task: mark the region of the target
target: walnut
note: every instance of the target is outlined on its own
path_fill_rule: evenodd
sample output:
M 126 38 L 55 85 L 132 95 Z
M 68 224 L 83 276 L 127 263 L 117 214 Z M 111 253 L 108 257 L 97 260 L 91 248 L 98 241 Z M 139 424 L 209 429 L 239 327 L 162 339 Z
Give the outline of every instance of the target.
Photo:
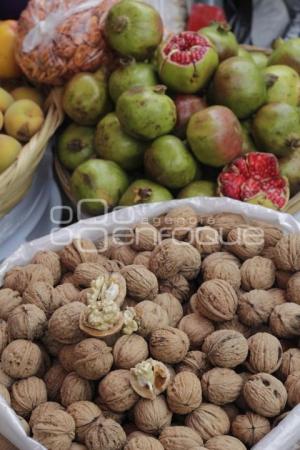
M 47 320 L 46 316 L 43 310 L 32 304 L 25 304 L 17 307 L 13 310 L 9 316 L 7 324 L 8 326 L 8 332 L 11 339 L 25 339 L 32 340 L 41 338 L 46 328 Z
M 219 252 L 213 253 L 205 258 L 202 263 L 202 271 L 204 272 L 210 269 L 212 270 L 215 265 L 220 264 L 234 263 L 239 269 L 241 265 L 241 264 L 238 258 L 232 254 L 228 252 L 222 251 L 224 252 Z
M 48 323 L 49 331 L 54 339 L 64 344 L 72 344 L 77 343 L 84 338 L 84 333 L 79 329 L 80 316 L 82 312 L 85 308 L 85 305 L 79 302 L 73 302 L 61 307 L 54 312 Z
M 30 377 L 25 379 L 18 381 L 14 383 L 11 389 L 11 401 L 12 407 L 17 414 L 25 418 L 29 417 L 34 408 L 36 408 L 38 405 L 47 401 L 47 393 L 46 386 L 43 380 L 36 377 Z
M 86 262 L 88 263 L 82 263 L 78 265 L 75 269 L 74 274 L 74 280 L 76 285 L 87 288 L 90 288 L 92 282 L 102 275 L 104 276 L 108 274 L 107 270 L 103 266 L 98 263 Z
M 91 338 L 82 341 L 75 346 L 74 353 L 74 370 L 82 377 L 89 380 L 98 380 L 107 374 L 111 369 L 113 362 L 112 349 L 106 345 L 106 343 L 97 339 Z
M 206 448 L 210 450 L 247 450 L 245 446 L 241 441 L 234 437 L 230 436 L 216 436 L 216 437 L 209 439 L 205 444 Z
M 290 338 L 300 335 L 300 305 L 293 303 L 285 303 L 275 307 L 270 317 L 270 326 L 272 331 L 277 337 Z
M 275 418 L 272 423 L 272 428 L 273 428 L 277 427 L 282 420 L 283 420 L 289 415 L 290 411 L 289 411 L 287 412 L 286 412 Z
M 300 403 L 300 371 L 296 372 L 294 372 L 289 375 L 285 383 L 285 387 L 287 391 L 288 395 L 288 404 L 290 408 L 294 408 L 296 406 Z
M 81 291 L 75 287 L 73 283 L 65 283 L 55 287 L 54 292 L 54 296 L 53 300 L 55 304 L 59 307 L 72 302 L 79 301 L 80 292 Z
M 9 392 L 6 386 L 5 386 L 1 384 L 0 385 L 0 397 L 1 395 L 9 406 L 11 404 L 11 400 Z
M 13 310 L 14 309 L 22 303 L 22 298 L 19 293 L 18 291 L 7 288 L 5 289 L 0 289 L 0 319 L 7 321 L 8 318 L 10 314 Z
M 71 446 L 69 450 L 87 450 L 87 447 L 85 445 L 77 443 L 78 442 L 72 442 Z
M 148 269 L 149 269 L 149 263 L 151 255 L 152 252 L 148 251 L 144 251 L 146 252 L 139 252 L 136 256 L 133 262 L 134 265 L 142 265 Z
M 51 284 L 43 282 L 37 282 L 29 284 L 23 295 L 23 302 L 26 304 L 30 304 L 34 305 L 42 310 L 48 319 L 58 307 L 63 306 L 59 303 L 57 305 L 54 301 L 54 292 L 55 290 Z
M 228 213 L 218 213 L 210 218 L 209 222 L 210 226 L 211 226 L 218 231 L 221 235 L 222 236 L 226 238 L 231 230 L 237 226 L 246 226 L 246 222 L 245 218 L 241 215 L 240 214 Z
M 243 378 L 231 369 L 223 368 L 214 368 L 205 373 L 201 379 L 201 383 L 204 397 L 211 403 L 218 405 L 223 405 L 234 402 L 239 396 L 241 392 L 243 385 Z
M 293 272 L 289 272 L 280 270 L 277 270 L 276 273 L 276 280 L 277 286 L 281 289 L 287 289 L 287 285 L 289 280 L 293 274 Z
M 211 404 L 206 403 L 202 403 L 199 407 L 187 416 L 185 422 L 187 426 L 191 428 L 199 434 L 204 441 L 206 441 L 213 437 L 224 434 L 228 434 L 230 427 L 230 423 L 227 415 L 221 407 Z
M 179 274 L 173 277 L 172 277 L 167 280 L 160 280 L 159 287 L 159 293 L 167 293 L 172 294 L 176 298 L 182 303 L 188 300 L 191 294 L 191 288 L 189 283 L 184 276 Z
M 182 361 L 186 355 L 189 349 L 189 339 L 187 335 L 182 331 L 178 329 L 170 327 L 166 327 L 164 328 L 160 328 L 153 331 L 150 336 L 149 344 L 150 354 L 156 359 L 165 363 L 170 364 L 174 364 L 178 363 Z
M 229 283 L 236 290 L 240 288 L 241 284 L 241 273 L 239 268 L 235 262 L 228 261 L 222 262 L 216 262 L 216 264 L 208 264 L 203 272 L 203 277 L 204 281 L 208 281 L 212 280 L 217 279 L 223 280 Z
M 252 330 L 248 327 L 239 321 L 238 315 L 235 315 L 232 320 L 223 322 L 218 324 L 217 325 L 217 329 L 220 330 L 229 330 L 236 331 L 240 333 L 247 338 L 251 336 L 252 332 Z
M 285 290 L 277 288 L 271 288 L 273 289 L 269 289 L 268 291 L 272 296 L 274 307 L 281 304 L 286 303 L 287 299 Z
M 199 272 L 201 264 L 201 257 L 199 252 L 191 244 L 174 240 L 176 239 L 164 239 L 153 251 L 150 259 L 149 266 L 150 270 L 160 279 L 168 279 L 173 277 L 179 273 L 189 280 L 196 278 Z
M 60 254 L 60 258 L 62 263 L 65 268 L 71 271 L 74 271 L 78 265 L 84 262 L 95 262 L 97 257 L 97 250 L 93 242 L 89 240 L 79 239 L 75 239 L 72 243 L 64 247 Z
M 95 404 L 91 402 L 87 401 L 77 401 L 68 406 L 67 411 L 73 418 L 75 423 L 76 431 L 76 439 L 80 442 L 85 442 L 85 436 L 88 431 L 95 420 L 102 414 L 100 408 Z
M 199 380 L 196 375 L 190 372 L 179 372 L 175 377 L 169 385 L 167 389 L 167 401 L 169 409 L 174 413 L 179 414 L 187 414 L 191 412 L 199 407 L 202 401 L 202 393 L 201 384 Z
M 176 372 L 178 373 L 187 371 L 194 373 L 197 377 L 201 378 L 205 372 L 209 370 L 211 367 L 206 354 L 200 351 L 191 351 L 186 354 L 184 359 L 176 366 Z
M 102 414 L 105 418 L 114 420 L 120 424 L 122 424 L 125 419 L 125 413 L 118 413 L 113 411 L 109 408 L 108 407 L 98 395 L 94 400 L 94 402 L 100 409 L 102 413 Z
M 134 241 L 132 244 L 132 248 L 138 252 L 149 251 L 151 252 L 159 242 L 159 232 L 155 227 L 148 223 L 140 223 L 135 226 L 134 231 Z
M 14 382 L 15 380 L 4 372 L 3 368 L 3 364 L 0 360 L 0 384 L 4 385 L 6 388 L 10 388 Z
M 287 284 L 287 297 L 288 301 L 300 304 L 300 272 L 294 274 L 289 280 Z
M 130 265 L 124 267 L 121 271 L 121 273 L 126 280 L 127 292 L 129 296 L 137 301 L 148 300 L 153 300 L 157 296 L 158 292 L 158 282 L 156 276 L 146 268 L 143 266 L 134 265 Z
M 2 367 L 6 374 L 13 378 L 26 378 L 35 375 L 39 370 L 41 366 L 43 357 L 42 358 L 42 353 L 38 345 L 30 341 L 24 340 L 15 340 L 10 343 L 4 350 L 1 357 Z
M 268 291 L 260 290 L 253 290 L 249 292 L 244 294 L 239 297 L 238 311 L 237 311 L 239 319 L 242 323 L 250 327 L 258 327 L 262 325 L 267 323 L 274 307 L 272 296 Z
M 227 237 L 227 241 L 226 249 L 231 252 L 235 255 L 242 260 L 248 259 L 258 255 L 263 251 L 265 243 L 264 238 L 264 231 L 259 228 L 251 227 L 235 228 L 230 231 Z
M 160 231 L 163 235 L 167 237 L 171 237 L 176 239 L 181 240 L 193 229 L 198 225 L 198 217 L 194 209 L 189 206 L 180 206 L 170 210 L 162 219 L 162 227 Z
M 268 247 L 274 247 L 283 236 L 283 232 L 281 228 L 280 227 L 266 222 L 256 220 L 252 221 L 251 220 L 251 225 L 262 228 L 264 232 L 265 246 Z
M 53 275 L 54 285 L 57 285 L 61 277 L 61 267 L 59 255 L 57 253 L 47 250 L 49 251 L 40 251 L 36 253 L 31 263 L 34 264 L 40 264 L 49 269 L 49 270 L 52 274 Z
M 93 385 L 89 381 L 82 378 L 74 372 L 71 372 L 65 377 L 60 389 L 61 402 L 63 406 L 67 407 L 73 403 L 81 400 L 88 401 L 92 400 L 93 396 Z
M 287 271 L 296 272 L 300 270 L 300 233 L 296 233 L 294 234 L 290 234 L 285 236 L 277 243 L 276 248 L 275 257 L 274 259 L 276 267 L 280 270 Z
M 182 426 L 169 426 L 164 428 L 159 437 L 159 440 L 165 450 L 202 450 L 203 446 L 203 441 L 201 437 L 195 431 L 188 427 Z
M 3 351 L 8 344 L 9 342 L 8 328 L 7 324 L 4 320 L 0 319 L 0 358 Z M 0 382 L 1 384 L 1 380 Z
M 140 399 L 135 405 L 133 409 L 134 419 L 138 429 L 146 433 L 157 435 L 166 427 L 171 425 L 172 417 L 172 413 L 169 409 L 165 399 L 162 395 L 157 397 L 153 400 L 145 399 Z
M 138 303 L 134 308 L 138 323 L 138 332 L 141 336 L 146 337 L 154 330 L 161 327 L 168 326 L 169 320 L 167 312 L 161 307 L 157 304 L 153 302 L 145 300 L 145 301 Z
M 134 390 L 139 396 L 144 398 L 153 400 L 159 395 L 166 390 L 171 380 L 171 374 L 169 368 L 164 364 L 150 358 L 138 364 L 130 370 L 130 382 L 131 386 Z
M 60 388 L 62 384 L 68 373 L 59 363 L 54 363 L 52 367 L 48 370 L 44 376 L 44 380 L 46 385 L 48 397 L 51 400 L 60 400 Z
M 222 244 L 220 238 L 218 231 L 208 226 L 204 227 L 200 227 L 193 230 L 189 233 L 189 240 L 196 249 L 202 254 L 210 254 L 221 251 Z
M 234 404 L 227 404 L 222 406 L 223 409 L 226 413 L 231 423 L 232 423 L 233 420 L 239 415 L 239 411 L 238 407 Z
M 40 264 L 30 264 L 23 267 L 15 267 L 6 273 L 4 280 L 4 288 L 9 288 L 13 290 L 18 291 L 21 295 L 25 291 L 29 284 L 34 282 L 41 281 L 54 285 L 53 275 L 47 268 Z
M 261 253 L 260 256 L 271 260 L 274 261 L 275 253 L 275 247 L 265 247 Z
M 196 313 L 195 313 L 184 316 L 177 327 L 186 333 L 189 339 L 190 343 L 190 348 L 195 349 L 200 348 L 203 343 L 205 338 L 212 333 L 215 329 L 214 324 L 209 320 L 203 317 Z
M 42 444 L 49 450 L 60 450 L 69 449 L 73 440 L 75 437 L 75 423 L 71 415 L 64 411 L 57 410 L 42 414 L 39 419 L 35 423 L 32 430 L 33 438 Z
M 139 363 L 147 359 L 149 355 L 148 346 L 146 340 L 142 337 L 136 334 L 126 335 L 120 337 L 115 344 L 113 350 L 113 354 L 114 364 L 116 368 L 121 369 L 130 369 L 134 367 Z
M 127 370 L 115 370 L 106 375 L 102 380 L 99 385 L 98 391 L 101 398 L 108 407 L 112 410 L 116 412 L 124 412 L 132 408 L 137 401 L 139 397 L 136 393 L 131 386 L 130 381 L 130 372 Z
M 269 259 L 264 258 L 260 256 L 256 256 L 245 261 L 241 267 L 242 287 L 244 290 L 249 291 L 256 289 L 262 289 L 266 290 L 272 287 L 275 281 L 275 273 L 276 271 L 274 263 Z
M 213 365 L 228 368 L 234 368 L 241 364 L 246 360 L 248 352 L 248 344 L 246 338 L 239 332 L 232 330 L 218 330 L 206 337 L 206 338 L 202 347 L 202 351 L 206 353 L 209 360 Z
M 173 327 L 176 327 L 178 323 L 183 316 L 183 309 L 179 300 L 171 294 L 169 293 L 164 293 L 157 296 L 156 296 L 153 302 L 159 305 L 167 312 L 169 320 L 169 325 Z
M 77 344 L 73 344 L 69 345 L 63 345 L 58 354 L 58 358 L 59 362 L 65 371 L 69 373 L 70 372 L 74 372 L 75 370 L 74 366 L 75 362 L 75 356 L 74 352 L 76 345 Z
M 211 320 L 217 322 L 222 322 L 233 318 L 237 309 L 238 303 L 238 298 L 236 293 L 232 286 L 228 282 L 221 280 L 211 280 L 203 283 L 198 290 L 196 306 L 197 312 Z
M 36 374 L 37 377 L 42 378 L 50 367 L 51 367 L 52 363 L 50 356 L 43 345 L 39 342 L 37 344 L 39 347 L 41 351 L 42 355 L 42 361 L 39 369 L 37 373 Z
M 254 373 L 264 372 L 269 374 L 273 373 L 278 370 L 281 364 L 282 360 L 283 351 L 280 343 L 278 339 L 272 335 L 268 333 L 257 333 L 248 339 L 249 351 L 246 366 L 248 370 Z
M 46 349 L 48 353 L 52 356 L 57 357 L 61 348 L 62 348 L 63 344 L 59 342 L 50 334 L 48 328 L 45 332 L 44 336 L 42 338 L 42 342 Z
M 53 411 L 64 411 L 64 408 L 59 403 L 49 401 L 51 402 L 45 402 L 40 404 L 33 410 L 31 414 L 29 423 L 31 428 L 33 427 L 36 422 L 40 419 L 41 415 L 46 414 Z
M 245 415 L 238 415 L 232 423 L 232 433 L 235 437 L 239 439 L 245 444 L 250 447 L 251 447 L 261 440 L 261 439 L 271 431 L 270 421 L 266 418 L 251 412 L 246 412 Z
M 103 258 L 102 262 L 100 264 L 104 269 L 110 273 L 116 272 L 120 272 L 120 271 L 124 266 L 125 265 L 121 262 L 116 260 L 110 260 L 106 258 Z M 99 262 L 97 259 L 97 264 L 99 264 Z M 98 255 L 98 259 L 100 256 L 101 255 Z
M 115 260 L 121 263 L 125 266 L 133 264 L 133 262 L 137 254 L 137 252 L 131 248 L 129 244 L 128 243 L 120 242 L 116 242 L 118 243 L 113 243 L 113 244 L 109 250 L 109 256 L 108 256 L 111 260 Z
M 90 427 L 87 433 L 86 432 L 85 443 L 88 450 L 122 450 L 126 442 L 126 435 L 122 427 L 118 423 L 111 419 L 106 419 L 100 416 Z
M 285 379 L 291 374 L 294 372 L 299 372 L 300 370 L 300 350 L 297 348 L 291 348 L 289 349 L 283 353 L 281 365 L 279 369 L 279 373 L 282 378 Z M 0 377 L 0 381 L 1 383 L 1 379 Z
M 124 450 L 141 450 L 139 449 L 148 450 L 164 450 L 164 448 L 158 440 L 150 436 L 149 436 L 141 434 L 139 435 L 135 435 L 129 438 L 127 438 L 128 441 L 124 448 Z
M 70 284 L 74 284 L 75 286 L 75 281 L 73 272 L 67 272 L 65 273 L 64 273 L 60 281 L 61 284 L 66 284 L 64 283 Z
M 250 408 L 255 412 L 265 417 L 274 417 L 280 414 L 284 409 L 287 399 L 287 393 L 283 384 L 273 376 L 265 373 L 262 373 L 251 376 L 246 382 L 243 388 L 243 394 L 246 401 Z

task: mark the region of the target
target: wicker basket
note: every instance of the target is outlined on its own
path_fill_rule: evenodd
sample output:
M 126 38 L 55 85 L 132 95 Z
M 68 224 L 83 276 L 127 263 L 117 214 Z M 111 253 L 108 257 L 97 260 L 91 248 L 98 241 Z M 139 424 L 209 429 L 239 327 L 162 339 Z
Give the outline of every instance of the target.
M 0 218 L 8 213 L 24 196 L 30 187 L 32 182 L 33 176 L 37 166 L 41 160 L 43 156 L 48 142 L 62 122 L 64 116 L 61 104 L 61 89 L 57 88 L 51 92 L 46 102 L 47 110 L 47 114 L 42 128 L 22 149 L 18 158 L 7 170 L 0 175 Z

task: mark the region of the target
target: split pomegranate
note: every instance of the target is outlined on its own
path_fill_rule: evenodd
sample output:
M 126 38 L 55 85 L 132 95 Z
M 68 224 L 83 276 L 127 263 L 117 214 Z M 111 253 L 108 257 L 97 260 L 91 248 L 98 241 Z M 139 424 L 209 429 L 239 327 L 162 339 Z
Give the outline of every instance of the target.
M 289 183 L 287 177 L 281 176 L 277 158 L 274 155 L 266 153 L 250 153 L 237 159 L 224 168 L 218 178 L 219 192 L 220 195 L 247 202 L 261 205 L 280 210 L 285 207 L 289 199 Z
M 205 36 L 201 36 L 195 32 L 182 32 L 168 38 L 166 42 L 161 46 L 158 55 L 158 66 L 160 78 L 169 88 L 181 93 L 192 94 L 197 92 L 207 84 L 217 67 L 218 63 L 218 55 L 212 43 Z

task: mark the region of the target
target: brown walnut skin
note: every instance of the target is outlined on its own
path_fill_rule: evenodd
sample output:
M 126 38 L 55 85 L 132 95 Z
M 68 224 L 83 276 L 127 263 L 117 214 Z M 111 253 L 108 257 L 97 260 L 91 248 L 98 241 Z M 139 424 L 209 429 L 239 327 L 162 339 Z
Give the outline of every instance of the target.
M 230 231 L 227 237 L 227 242 L 226 249 L 242 260 L 244 260 L 260 255 L 263 250 L 265 245 L 264 234 L 263 230 L 253 227 L 245 227 L 241 228 L 235 228 Z
M 80 263 L 75 269 L 73 277 L 76 285 L 86 288 L 90 288 L 92 281 L 97 279 L 100 275 L 107 275 L 107 270 L 103 266 L 98 263 L 93 262 Z
M 214 368 L 204 374 L 201 380 L 201 384 L 204 396 L 208 402 L 221 406 L 230 403 L 234 402 L 239 396 L 242 390 L 243 386 L 243 380 L 241 376 L 236 373 L 231 369 L 223 368 Z
M 235 418 L 240 414 L 240 412 L 238 408 L 235 404 L 225 404 L 227 405 L 223 405 L 222 408 L 226 413 L 230 421 L 231 424 Z
M 155 400 L 141 399 L 137 402 L 133 409 L 134 419 L 136 425 L 138 429 L 146 433 L 155 435 L 159 435 L 162 430 L 167 426 L 171 426 L 172 417 L 172 413 L 169 409 L 166 401 L 164 396 L 157 396 Z
M 167 312 L 161 307 L 157 304 L 151 301 L 145 300 L 135 305 L 135 311 L 138 321 L 139 327 L 137 333 L 146 338 L 147 338 L 151 332 L 158 328 L 164 327 L 169 325 L 169 318 Z
M 246 338 L 239 332 L 231 330 L 219 330 L 207 336 L 202 347 L 202 351 L 207 354 L 208 359 L 212 365 L 227 368 L 234 368 L 241 364 L 246 360 L 248 352 L 248 344 Z
M 182 303 L 186 302 L 189 298 L 191 294 L 191 288 L 189 283 L 184 276 L 178 274 L 166 280 L 160 280 L 159 287 L 159 291 L 161 294 L 166 293 L 172 294 L 175 297 Z
M 290 272 L 278 270 L 276 272 L 276 282 L 277 286 L 281 289 L 287 289 L 287 285 L 289 280 L 293 275 L 293 272 Z
M 151 255 L 151 252 L 149 251 L 145 252 L 139 252 L 134 259 L 133 264 L 136 265 L 142 265 L 149 269 L 149 263 Z
M 251 221 L 251 225 L 260 228 L 264 231 L 265 247 L 267 248 L 271 247 L 275 247 L 278 242 L 280 241 L 283 236 L 283 232 L 281 228 L 278 226 L 268 223 L 261 221 L 253 220 L 255 221 Z
M 126 435 L 122 427 L 118 423 L 111 419 L 106 419 L 100 416 L 97 420 L 93 422 L 86 434 L 85 441 L 88 450 L 121 450 L 124 448 L 126 441 Z
M 80 316 L 82 312 L 85 308 L 85 305 L 79 302 L 72 302 L 56 310 L 49 321 L 48 325 L 49 331 L 53 338 L 59 342 L 63 344 L 73 344 L 77 343 L 83 339 L 85 335 L 79 328 Z
M 4 280 L 4 288 L 9 288 L 18 291 L 21 295 L 25 291 L 30 283 L 41 281 L 54 285 L 53 275 L 47 268 L 40 264 L 30 264 L 23 267 L 15 267 L 6 273 Z
M 88 240 L 80 239 L 75 239 L 72 243 L 66 246 L 62 250 L 59 255 L 61 260 L 62 265 L 69 271 L 73 272 L 78 265 L 84 262 L 96 262 L 98 254 L 97 255 L 97 250 L 95 246 L 92 241 Z
M 243 395 L 249 407 L 256 413 L 268 418 L 278 416 L 283 411 L 287 401 L 287 391 L 282 383 L 272 375 L 264 373 L 260 373 L 250 377 L 243 387 Z
M 217 252 L 210 255 L 206 256 L 202 263 L 201 267 L 203 272 L 204 272 L 210 269 L 213 270 L 213 267 L 219 264 L 223 264 L 232 263 L 236 264 L 237 267 L 240 268 L 241 264 L 240 260 L 237 257 L 230 253 L 226 251 L 221 251 L 223 252 Z
M 148 345 L 146 340 L 142 337 L 138 335 L 134 334 L 129 336 L 125 335 L 120 337 L 116 342 L 113 349 L 113 358 L 115 367 L 119 369 L 130 369 L 134 367 L 139 363 L 146 360 L 149 355 Z
M 199 407 L 202 402 L 202 393 L 201 384 L 199 380 L 196 375 L 190 372 L 181 372 L 176 375 L 169 385 L 167 389 L 167 401 L 169 409 L 174 413 L 183 415 L 188 414 Z
M 238 226 L 246 226 L 247 223 L 245 219 L 242 215 L 238 214 L 230 213 L 220 213 L 212 216 L 209 220 L 209 225 L 215 229 L 225 238 L 227 237 L 230 231 Z
M 54 296 L 55 288 L 51 284 L 43 282 L 37 282 L 35 283 L 31 283 L 23 293 L 23 303 L 35 305 L 43 311 L 48 319 L 50 318 L 53 313 L 58 307 L 62 306 L 59 301 L 56 305 Z
M 177 364 L 175 368 L 177 373 L 183 372 L 187 371 L 193 373 L 201 379 L 204 373 L 210 369 L 211 367 L 206 354 L 200 351 L 191 351 L 186 354 L 184 359 L 178 364 Z
M 5 289 L 0 289 L 0 319 L 7 321 L 8 318 L 11 312 L 18 306 L 22 303 L 22 298 L 19 293 L 20 292 L 7 288 Z
M 206 448 L 210 450 L 247 450 L 245 446 L 241 441 L 234 437 L 230 436 L 216 436 L 216 437 L 209 439 L 205 444 Z
M 198 314 L 195 313 L 184 316 L 178 324 L 178 329 L 179 329 L 186 333 L 189 339 L 190 343 L 190 349 L 196 349 L 200 348 L 203 343 L 204 339 L 209 335 L 215 330 L 214 324 L 210 321 L 204 317 L 202 317 Z
M 106 345 L 106 343 L 100 340 L 92 338 L 85 339 L 76 345 L 74 349 L 74 370 L 82 377 L 89 380 L 98 380 L 107 374 L 111 369 L 113 362 L 112 349 Z
M 217 324 L 217 330 L 227 330 L 236 331 L 242 334 L 246 338 L 250 337 L 252 333 L 252 329 L 251 329 L 239 321 L 238 315 L 235 315 L 233 319 L 229 321 L 227 321 Z
M 256 289 L 261 289 L 265 290 L 269 289 L 274 285 L 275 279 L 276 269 L 274 263 L 270 259 L 264 258 L 260 256 L 257 256 L 252 258 L 245 261 L 242 266 L 241 270 L 242 288 L 247 291 L 250 291 Z
M 50 413 L 51 412 L 61 410 L 59 411 L 64 411 L 64 408 L 59 403 L 55 402 L 51 402 L 47 401 L 47 402 L 42 403 L 39 405 L 32 411 L 29 422 L 30 427 L 32 428 L 36 422 L 40 419 L 41 415 Z
M 162 219 L 162 227 L 160 230 L 161 234 L 165 237 L 171 237 L 180 240 L 184 239 L 191 230 L 195 228 L 198 224 L 198 218 L 197 214 L 194 209 L 189 206 L 180 206 L 170 210 Z
M 108 408 L 108 407 L 98 395 L 94 400 L 94 403 L 99 407 L 101 411 L 103 416 L 106 418 L 114 420 L 120 424 L 122 424 L 125 420 L 125 413 L 119 413 L 115 412 Z
M 11 401 L 12 407 L 17 414 L 25 418 L 28 418 L 34 409 L 39 405 L 47 401 L 47 393 L 46 386 L 43 380 L 36 377 L 30 377 L 23 380 L 18 381 L 13 384 L 11 391 Z
M 246 364 L 247 369 L 253 373 L 258 373 L 263 372 L 271 374 L 278 370 L 282 362 L 282 358 L 283 352 L 282 347 L 278 339 L 274 336 L 268 333 L 256 333 L 248 339 L 249 352 Z
M 26 340 L 15 340 L 10 343 L 4 350 L 1 357 L 2 367 L 5 373 L 11 377 L 17 379 L 25 378 L 36 375 L 40 369 L 43 361 L 42 353 L 38 345 L 30 341 Z
M 170 364 L 176 364 L 182 361 L 188 352 L 190 343 L 187 335 L 182 331 L 178 329 L 170 327 L 165 327 L 153 331 L 150 336 L 149 345 L 150 354 L 151 354 L 153 358 L 165 363 Z
M 300 370 L 300 349 L 296 348 L 291 348 L 286 351 L 283 354 L 281 365 L 279 369 L 279 374 L 282 379 L 286 380 L 288 376 L 292 374 L 294 372 L 299 372 Z
M 17 307 L 13 310 L 9 316 L 7 324 L 8 324 L 8 332 L 11 339 L 24 339 L 33 340 L 41 338 L 46 328 L 47 323 L 47 319 L 45 314 L 43 310 L 34 305 L 30 304 L 25 304 Z
M 100 383 L 98 388 L 99 396 L 108 407 L 113 411 L 118 413 L 122 413 L 131 409 L 135 404 L 138 401 L 139 397 L 133 389 L 132 389 L 130 381 L 130 370 L 114 370 L 104 377 Z
M 230 423 L 227 415 L 221 407 L 212 404 L 206 403 L 202 403 L 199 408 L 194 411 L 186 417 L 185 424 L 199 434 L 204 441 L 206 441 L 213 437 L 220 435 L 227 434 L 230 428 Z
M 158 440 L 153 437 L 141 434 L 139 435 L 135 435 L 129 439 L 127 437 L 127 442 L 124 448 L 124 450 L 141 450 L 139 449 L 148 450 L 164 450 L 164 448 Z
M 294 234 L 290 234 L 285 236 L 277 243 L 276 248 L 274 261 L 276 266 L 279 270 L 295 272 L 300 271 L 300 233 L 296 233 Z
M 1 361 L 0 364 L 0 384 L 4 385 L 6 388 L 10 388 L 14 382 L 15 380 L 5 373 L 3 369 L 3 365 Z
M 203 283 L 198 290 L 197 295 L 197 300 L 195 305 L 198 313 L 211 320 L 217 322 L 222 322 L 227 320 L 231 320 L 234 316 L 238 305 L 238 300 L 236 292 L 230 284 L 222 280 L 212 280 Z
M 155 227 L 148 223 L 140 223 L 135 226 L 134 231 L 134 242 L 132 243 L 132 247 L 135 251 L 142 252 L 152 252 L 159 241 L 159 235 L 158 231 Z
M 159 440 L 165 450 L 202 450 L 204 444 L 202 439 L 195 431 L 188 427 L 182 426 L 168 426 L 170 427 L 165 427 L 159 437 Z
M 70 372 L 65 378 L 61 386 L 60 391 L 61 402 L 64 407 L 67 407 L 73 403 L 77 401 L 91 401 L 93 397 L 93 386 L 90 381 L 84 379 L 80 377 L 74 372 Z
M 219 233 L 214 229 L 208 226 L 204 227 L 199 227 L 189 233 L 189 240 L 192 244 L 202 255 L 206 254 L 206 255 L 221 251 L 222 246 Z
M 237 313 L 240 321 L 245 325 L 249 327 L 255 328 L 267 323 L 274 308 L 274 304 L 272 296 L 269 291 L 259 290 L 253 290 L 239 296 L 239 301 Z
M 289 375 L 285 383 L 285 387 L 287 391 L 288 395 L 288 404 L 290 408 L 294 408 L 296 406 L 300 403 L 300 371 L 296 372 L 294 372 Z
M 67 409 L 67 413 L 73 417 L 75 423 L 76 433 L 76 439 L 80 442 L 84 443 L 86 434 L 95 420 L 102 414 L 100 408 L 95 404 L 91 402 L 87 401 L 79 401 L 71 404 Z
M 295 274 L 288 280 L 287 287 L 287 297 L 288 301 L 300 304 L 300 272 Z
M 71 415 L 64 411 L 55 410 L 44 414 L 35 422 L 32 432 L 33 434 L 33 438 L 42 444 L 49 450 L 65 450 L 70 448 L 75 436 L 75 423 Z
M 246 445 L 251 447 L 257 443 L 272 430 L 268 419 L 264 417 L 251 412 L 246 412 L 245 415 L 238 415 L 232 423 L 232 434 Z
M 209 281 L 215 279 L 219 279 L 228 282 L 237 291 L 241 286 L 241 272 L 239 268 L 235 262 L 228 261 L 224 262 L 220 262 L 216 262 L 216 264 L 208 264 L 203 272 L 203 277 L 204 281 Z
M 156 276 L 146 268 L 143 266 L 133 265 L 129 265 L 121 269 L 121 273 L 126 280 L 127 292 L 128 296 L 129 296 L 137 301 L 149 300 L 153 300 L 157 296 L 158 292 L 158 282 Z
M 60 388 L 62 384 L 68 373 L 64 369 L 59 363 L 56 363 L 52 365 L 52 366 L 46 373 L 44 376 L 44 380 L 46 385 L 47 390 L 48 398 L 53 401 L 60 401 Z
M 0 359 L 4 349 L 5 349 L 9 342 L 8 329 L 7 323 L 4 320 L 0 319 Z
M 182 319 L 183 315 L 183 309 L 179 300 L 171 294 L 169 293 L 163 293 L 165 294 L 160 294 L 156 296 L 153 302 L 159 305 L 167 312 L 169 320 L 169 325 L 173 327 L 176 327 L 179 321 Z
M 48 250 L 49 251 L 40 251 L 36 253 L 32 261 L 30 262 L 33 264 L 40 264 L 44 266 L 49 269 L 49 270 L 52 274 L 53 275 L 54 285 L 57 285 L 60 279 L 62 274 L 61 267 L 60 259 L 58 254 L 52 251 Z
M 270 317 L 270 326 L 272 333 L 276 336 L 280 338 L 292 338 L 296 336 L 300 336 L 300 305 L 293 303 L 284 303 L 286 304 L 279 305 L 274 308 Z
M 58 358 L 59 362 L 66 372 L 70 373 L 75 371 L 74 365 L 76 360 L 75 361 L 75 356 L 74 352 L 76 345 L 77 344 L 73 344 L 71 345 L 63 345 L 58 354 Z

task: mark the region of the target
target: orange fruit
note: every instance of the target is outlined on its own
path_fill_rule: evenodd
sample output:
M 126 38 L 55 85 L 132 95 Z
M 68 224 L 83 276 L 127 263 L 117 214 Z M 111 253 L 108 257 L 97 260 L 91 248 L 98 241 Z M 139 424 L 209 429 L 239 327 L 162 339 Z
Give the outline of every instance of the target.
M 21 71 L 18 65 L 15 58 L 15 49 L 17 37 L 17 22 L 13 20 L 7 20 L 5 21 L 0 21 L 0 79 L 4 79 L 17 78 L 21 75 Z

